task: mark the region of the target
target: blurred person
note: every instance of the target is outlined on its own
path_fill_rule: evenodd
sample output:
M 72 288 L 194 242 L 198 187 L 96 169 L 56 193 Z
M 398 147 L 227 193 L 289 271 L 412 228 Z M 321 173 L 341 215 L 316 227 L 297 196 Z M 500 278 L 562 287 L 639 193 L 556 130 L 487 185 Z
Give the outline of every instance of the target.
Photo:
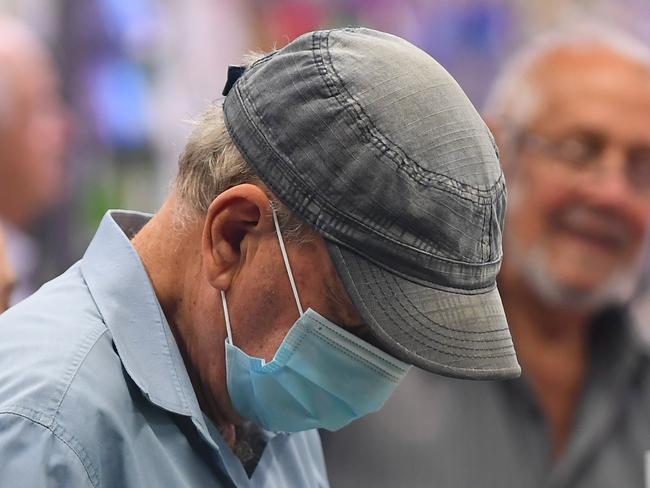
M 66 136 L 66 119 L 59 93 L 59 81 L 52 60 L 42 43 L 28 28 L 16 19 L 0 16 L 0 225 L 5 229 L 8 257 L 16 272 L 17 282 L 11 302 L 15 302 L 30 294 L 38 284 L 34 282 L 41 253 L 38 244 L 28 233 L 36 219 L 41 216 L 59 200 L 64 186 L 64 167 L 63 160 Z
M 15 285 L 15 276 L 12 268 L 10 265 L 6 256 L 5 240 L 2 228 L 0 226 L 0 314 L 6 310 L 9 306 L 9 300 L 12 290 Z
M 510 194 L 504 237 L 504 259 L 498 282 L 523 374 L 520 379 L 506 382 L 473 384 L 434 377 L 414 371 L 404 381 L 382 411 L 335 434 L 325 435 L 324 448 L 333 487 L 371 486 L 525 488 L 581 488 L 645 486 L 650 438 L 650 354 L 629 314 L 629 303 L 639 280 L 650 214 L 650 55 L 647 47 L 623 34 L 597 27 L 584 27 L 539 38 L 513 59 L 494 84 L 485 112 L 497 139 Z
M 0 486 L 231 486 L 312 487 L 328 485 L 317 427 L 334 430 L 381 407 L 411 365 L 436 373 L 476 379 L 511 379 L 520 373 L 496 284 L 505 206 L 505 184 L 490 131 L 450 75 L 428 55 L 400 38 L 361 27 L 309 33 L 250 65 L 230 68 L 223 106 L 212 108 L 198 123 L 181 156 L 174 188 L 157 215 L 120 211 L 108 211 L 81 262 L 0 317 Z

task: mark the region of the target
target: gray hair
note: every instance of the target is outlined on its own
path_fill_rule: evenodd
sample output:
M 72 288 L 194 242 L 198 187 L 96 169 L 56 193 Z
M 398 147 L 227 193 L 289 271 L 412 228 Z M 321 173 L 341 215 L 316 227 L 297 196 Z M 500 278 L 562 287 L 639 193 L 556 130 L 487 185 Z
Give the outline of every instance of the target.
M 247 183 L 253 184 L 263 189 L 269 197 L 272 209 L 276 211 L 283 235 L 287 240 L 304 243 L 308 241 L 313 229 L 285 207 L 270 191 L 263 183 L 235 145 L 227 130 L 221 105 L 212 105 L 197 122 L 180 156 L 178 172 L 174 185 L 181 206 L 180 211 L 184 221 L 193 217 L 205 215 L 211 203 L 219 194 L 234 186 Z M 245 59 L 250 63 L 262 57 L 260 54 L 251 54 Z
M 595 47 L 602 47 L 625 58 L 650 68 L 650 49 L 641 41 L 633 36 L 608 25 L 595 22 L 589 22 L 567 29 L 560 29 L 537 37 L 508 61 L 492 85 L 484 106 L 484 115 L 501 125 L 504 129 L 525 127 L 530 121 L 543 102 L 536 82 L 530 74 L 535 66 L 549 54 L 565 49 L 591 49 Z

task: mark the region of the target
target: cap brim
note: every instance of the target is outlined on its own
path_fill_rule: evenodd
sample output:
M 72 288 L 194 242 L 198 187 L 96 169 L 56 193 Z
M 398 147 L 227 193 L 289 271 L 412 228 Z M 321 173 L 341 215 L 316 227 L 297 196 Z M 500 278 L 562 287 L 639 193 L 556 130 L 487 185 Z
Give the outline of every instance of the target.
M 425 370 L 446 376 L 470 379 L 511 379 L 519 376 L 521 372 L 511 338 L 499 293 L 496 287 L 486 293 L 474 294 L 455 293 L 434 288 L 412 281 L 387 270 L 365 258 L 326 239 L 327 246 L 336 269 L 352 301 L 362 318 L 371 328 L 377 341 L 390 353 L 402 360 Z

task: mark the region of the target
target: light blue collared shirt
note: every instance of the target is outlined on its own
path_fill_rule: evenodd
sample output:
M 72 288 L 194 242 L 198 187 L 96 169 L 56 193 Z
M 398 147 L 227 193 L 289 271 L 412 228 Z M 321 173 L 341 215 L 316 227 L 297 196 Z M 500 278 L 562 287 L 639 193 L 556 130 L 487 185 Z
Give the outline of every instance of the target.
M 148 220 L 150 215 L 116 211 L 107 213 L 83 259 L 59 277 L 43 286 L 38 292 L 0 316 L 0 487 L 222 487 L 324 487 L 328 486 L 320 442 L 315 431 L 292 434 L 264 434 L 269 438 L 250 480 L 236 456 L 201 411 L 179 350 L 144 268 L 129 240 Z

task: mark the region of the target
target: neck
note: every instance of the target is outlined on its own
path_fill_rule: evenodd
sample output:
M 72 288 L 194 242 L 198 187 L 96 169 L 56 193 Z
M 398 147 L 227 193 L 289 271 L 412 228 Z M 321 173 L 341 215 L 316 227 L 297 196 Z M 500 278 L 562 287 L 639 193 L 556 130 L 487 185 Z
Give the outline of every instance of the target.
M 539 401 L 543 412 L 551 429 L 554 456 L 562 455 L 571 433 L 571 427 L 586 378 L 589 361 L 589 336 L 592 314 L 584 311 L 576 311 L 547 304 L 520 278 L 500 275 L 499 287 L 504 297 L 504 306 L 520 363 Z
M 226 392 L 225 381 L 218 385 L 214 383 L 216 375 L 201 375 L 202 371 L 212 371 L 211 363 L 215 360 L 223 362 L 224 357 L 213 351 L 205 355 L 205 348 L 210 346 L 203 340 L 201 328 L 207 324 L 201 324 L 201 283 L 197 278 L 200 274 L 200 248 L 202 225 L 189 223 L 179 231 L 177 205 L 173 195 L 133 239 L 132 243 L 143 263 L 165 316 L 181 353 L 201 409 L 218 427 L 226 441 L 230 443 L 234 442 L 234 428 L 231 422 L 227 421 L 222 409 L 223 399 L 216 398 Z
M 169 239 L 174 215 L 170 205 L 167 201 L 163 206 L 141 230 L 132 238 L 132 243 L 143 263 L 160 304 L 171 327 L 175 329 L 176 319 L 181 315 L 182 297 L 178 295 L 184 286 L 182 276 L 175 275 L 176 280 L 181 277 L 181 281 L 173 281 L 174 272 L 184 269 L 183 252 L 173 252 L 184 243 L 175 239 Z

